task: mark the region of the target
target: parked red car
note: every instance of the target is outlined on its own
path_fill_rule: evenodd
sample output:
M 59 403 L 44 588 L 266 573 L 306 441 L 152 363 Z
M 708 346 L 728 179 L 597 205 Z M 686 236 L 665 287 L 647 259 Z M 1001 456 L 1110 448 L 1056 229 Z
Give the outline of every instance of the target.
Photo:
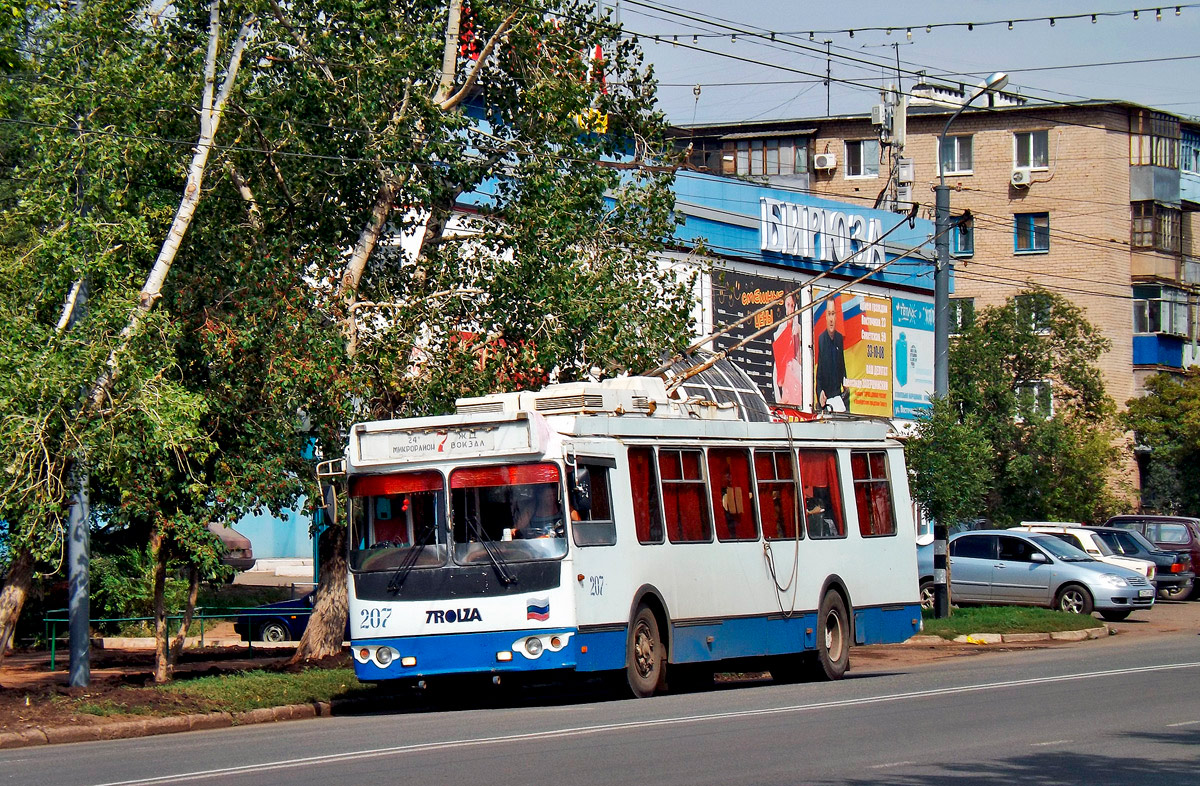
M 1104 526 L 1119 527 L 1139 532 L 1158 547 L 1167 550 L 1187 552 L 1191 558 L 1193 570 L 1200 566 L 1200 519 L 1188 517 L 1129 514 L 1116 516 L 1109 519 Z M 1195 582 L 1188 598 L 1193 599 L 1200 597 L 1200 582 Z

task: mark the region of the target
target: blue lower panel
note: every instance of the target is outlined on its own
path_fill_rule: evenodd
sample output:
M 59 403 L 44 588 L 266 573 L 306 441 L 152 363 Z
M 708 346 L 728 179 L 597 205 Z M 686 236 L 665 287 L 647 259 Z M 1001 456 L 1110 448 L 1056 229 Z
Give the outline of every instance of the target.
M 576 637 L 577 671 L 595 671 L 623 669 L 625 665 L 625 658 L 627 631 L 622 628 L 618 630 L 599 632 L 582 632 Z
M 788 618 L 751 617 L 727 619 L 710 623 L 674 625 L 673 629 L 671 661 L 677 663 L 701 662 L 734 658 L 794 653 L 815 647 L 814 631 L 816 614 L 809 613 Z
M 903 606 L 865 609 L 855 611 L 855 622 L 856 644 L 878 644 L 899 643 L 920 632 L 921 610 L 918 603 Z
M 354 641 L 353 647 L 367 646 L 374 647 L 386 645 L 398 653 L 388 667 L 381 667 L 373 660 L 363 663 L 354 658 L 355 673 L 360 680 L 375 681 L 460 673 L 506 673 L 571 668 L 575 667 L 576 648 L 574 630 L 558 628 L 532 631 L 528 630 L 429 636 L 386 638 Z M 572 636 L 558 653 L 545 648 L 537 658 L 531 658 L 513 647 L 514 643 L 534 633 L 545 639 L 558 634 Z M 407 657 L 416 657 L 416 666 L 402 667 L 401 660 Z M 496 657 L 498 652 L 512 652 L 511 661 L 501 661 Z

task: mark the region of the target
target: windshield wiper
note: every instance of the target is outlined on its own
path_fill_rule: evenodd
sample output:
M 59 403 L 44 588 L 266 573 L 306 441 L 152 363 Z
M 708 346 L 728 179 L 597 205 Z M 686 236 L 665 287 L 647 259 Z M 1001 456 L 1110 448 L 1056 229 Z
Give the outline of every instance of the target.
M 493 565 L 496 569 L 498 575 L 503 584 L 517 583 L 517 578 L 509 572 L 509 564 L 500 553 L 494 542 L 483 529 L 476 517 L 468 515 L 467 522 L 477 535 L 478 541 L 483 547 Z
M 434 530 L 434 525 L 428 525 L 423 529 L 421 537 L 414 544 L 406 555 L 404 559 L 393 575 L 387 587 L 387 591 L 393 594 L 397 594 L 423 552 Z

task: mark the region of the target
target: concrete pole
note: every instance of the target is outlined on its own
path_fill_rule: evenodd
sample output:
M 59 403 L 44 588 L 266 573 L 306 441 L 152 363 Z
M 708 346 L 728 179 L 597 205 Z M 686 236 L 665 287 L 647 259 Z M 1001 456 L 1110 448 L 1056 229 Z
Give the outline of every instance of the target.
M 77 488 L 75 498 L 69 512 L 68 529 L 69 601 L 69 686 L 74 687 L 87 687 L 90 683 L 90 643 L 89 570 L 90 548 L 88 477 L 86 472 L 78 472 L 75 477 Z

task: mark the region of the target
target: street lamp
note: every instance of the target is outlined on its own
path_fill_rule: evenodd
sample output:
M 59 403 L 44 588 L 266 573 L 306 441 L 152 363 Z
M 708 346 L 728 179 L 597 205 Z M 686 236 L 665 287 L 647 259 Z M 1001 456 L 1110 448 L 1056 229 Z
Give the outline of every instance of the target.
M 991 75 L 948 119 L 938 139 L 936 158 L 939 172 L 939 183 L 935 188 L 935 244 L 936 256 L 935 279 L 935 367 L 934 394 L 938 399 L 948 396 L 949 300 L 950 257 L 949 252 L 950 205 L 949 190 L 945 183 L 943 154 L 945 138 L 952 124 L 971 103 L 988 92 L 1002 89 L 1008 82 L 1008 74 L 997 72 Z M 946 522 L 935 522 L 934 563 L 934 617 L 943 618 L 949 616 L 947 527 Z

